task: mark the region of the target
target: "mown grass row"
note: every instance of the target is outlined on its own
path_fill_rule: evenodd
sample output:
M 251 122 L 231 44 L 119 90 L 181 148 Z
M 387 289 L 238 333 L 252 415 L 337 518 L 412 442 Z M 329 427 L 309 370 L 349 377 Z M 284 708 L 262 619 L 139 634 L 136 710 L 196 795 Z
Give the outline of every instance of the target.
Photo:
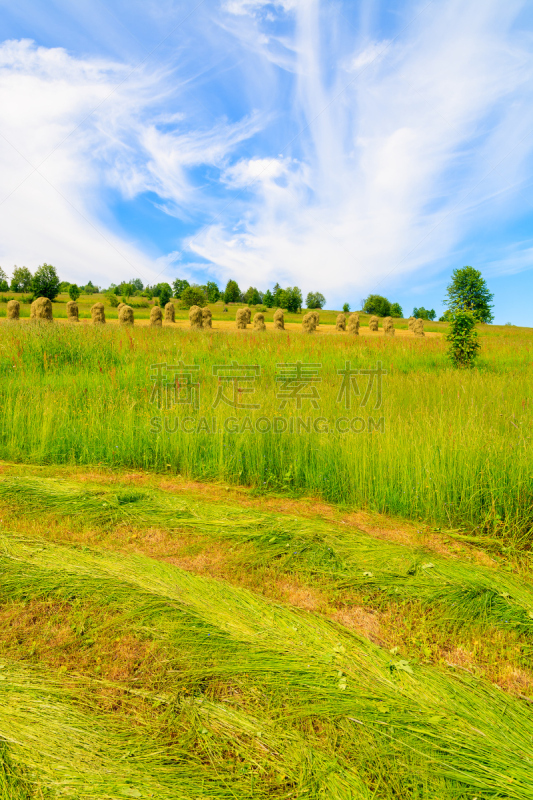
M 283 333 L 277 336 L 201 333 L 164 329 L 160 331 L 81 330 L 56 326 L 43 327 L 5 326 L 0 343 L 0 455 L 7 460 L 41 463 L 99 464 L 169 471 L 208 480 L 224 480 L 254 486 L 259 490 L 318 494 L 331 501 L 427 520 L 442 527 L 463 527 L 512 539 L 519 546 L 528 546 L 532 519 L 531 407 L 532 387 L 528 333 L 486 337 L 479 369 L 464 372 L 450 369 L 442 340 L 372 340 L 345 338 L 328 341 Z M 166 409 L 155 404 L 152 364 L 181 362 L 199 367 L 200 407 L 183 404 Z M 318 409 L 305 399 L 300 410 L 292 400 L 280 411 L 279 363 L 321 363 Z M 236 409 L 222 400 L 214 409 L 219 383 L 212 366 L 233 363 L 259 365 L 261 377 L 241 387 L 254 389 L 254 394 L 236 394 L 243 402 L 258 402 L 260 409 Z M 357 377 L 359 394 L 351 393 L 349 409 L 340 389 L 342 378 L 338 373 L 348 361 L 356 369 L 374 369 L 379 361 L 388 374 L 383 378 L 383 404 L 377 409 L 374 388 L 365 407 L 360 406 L 369 377 Z M 274 419 L 291 419 L 296 427 L 300 416 L 305 424 L 281 434 L 273 431 Z M 181 428 L 184 416 L 189 418 L 188 433 Z M 267 433 L 256 432 L 264 424 L 272 426 Z M 355 431 L 344 432 L 355 417 Z M 231 399 L 231 384 L 224 393 Z
M 216 580 L 143 555 L 110 550 L 114 532 L 126 526 L 148 534 L 159 527 L 178 540 L 200 533 L 207 538 L 238 549 L 247 547 L 247 570 L 263 564 L 344 593 L 350 584 L 383 594 L 392 602 L 397 594 L 440 605 L 444 612 L 440 624 L 453 635 L 482 619 L 488 629 L 510 626 L 526 642 L 531 636 L 532 586 L 514 575 L 380 540 L 326 521 L 175 497 L 169 492 L 67 481 L 8 478 L 0 480 L 0 568 L 3 574 L 0 586 L 0 736 L 4 742 L 2 776 L 14 797 L 119 798 L 123 797 L 216 798 L 296 797 L 354 799 L 425 798 L 530 798 L 533 788 L 531 765 L 533 718 L 530 705 L 465 672 L 425 664 L 394 648 L 392 652 L 319 615 L 284 606 L 226 580 Z M 75 532 L 90 529 L 112 533 L 106 547 L 88 547 Z M 117 677 L 126 648 L 136 643 L 140 656 L 136 665 Z M 71 544 L 59 542 L 61 525 L 72 532 Z

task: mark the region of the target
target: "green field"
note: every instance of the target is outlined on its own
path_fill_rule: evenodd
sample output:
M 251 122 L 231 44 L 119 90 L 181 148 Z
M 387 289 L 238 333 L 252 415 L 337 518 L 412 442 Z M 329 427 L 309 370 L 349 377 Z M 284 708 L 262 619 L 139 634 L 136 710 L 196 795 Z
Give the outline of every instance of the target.
M 480 326 L 481 355 L 475 369 L 461 372 L 449 367 L 444 338 L 384 337 L 214 330 L 50 324 L 33 324 L 0 322 L 0 797 L 16 800 L 39 798 L 184 798 L 314 798 L 322 800 L 489 800 L 529 800 L 533 795 L 533 590 L 530 565 L 533 467 L 530 446 L 532 329 Z M 304 387 L 301 405 L 282 379 L 287 364 L 314 366 L 316 381 Z M 346 362 L 357 371 L 349 394 L 341 389 Z M 384 371 L 381 398 L 370 373 L 379 363 Z M 334 321 L 335 311 L 321 315 L 321 326 Z M 425 330 L 445 331 L 437 322 Z

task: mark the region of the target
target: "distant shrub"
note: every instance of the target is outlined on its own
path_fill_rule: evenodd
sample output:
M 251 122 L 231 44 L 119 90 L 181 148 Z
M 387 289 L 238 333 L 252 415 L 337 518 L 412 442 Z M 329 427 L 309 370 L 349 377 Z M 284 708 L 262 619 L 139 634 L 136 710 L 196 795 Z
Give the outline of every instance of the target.
M 120 302 L 119 298 L 113 293 L 109 293 L 105 295 L 106 299 L 111 307 L 116 308 L 119 306 Z
M 71 300 L 71 301 L 76 302 L 81 294 L 81 290 L 79 288 L 76 284 L 70 284 L 68 287 L 68 293 Z
M 449 344 L 448 355 L 455 367 L 462 368 L 469 368 L 473 365 L 480 349 L 476 327 L 477 318 L 475 312 L 467 310 L 457 310 L 452 313 L 449 330 L 446 335 L 446 339 Z
M 403 318 L 403 310 L 399 303 L 393 303 L 391 306 L 390 315 L 391 317 L 396 318 Z
M 191 308 L 193 305 L 202 308 L 207 304 L 207 297 L 201 288 L 197 286 L 187 286 L 182 292 L 180 297 L 182 304 L 187 308 Z

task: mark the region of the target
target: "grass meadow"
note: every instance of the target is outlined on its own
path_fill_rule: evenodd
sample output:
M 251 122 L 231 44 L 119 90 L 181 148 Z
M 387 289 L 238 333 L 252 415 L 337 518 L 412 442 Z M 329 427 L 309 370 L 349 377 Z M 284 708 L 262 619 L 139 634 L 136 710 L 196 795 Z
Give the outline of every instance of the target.
M 370 335 L 364 324 L 359 338 L 331 331 L 336 312 L 322 315 L 318 333 L 305 336 L 296 326 L 280 332 L 231 329 L 221 308 L 213 330 L 193 331 L 178 323 L 157 328 L 63 324 L 54 304 L 55 324 L 0 323 L 0 797 L 9 800 L 120 800 L 128 797 L 179 800 L 436 800 L 529 800 L 533 795 L 533 589 L 530 564 L 532 503 L 531 412 L 533 330 L 511 327 L 481 326 L 481 356 L 475 369 L 457 372 L 448 363 L 442 325 L 428 326 L 432 337 Z
M 263 491 L 273 490 L 316 495 L 333 502 L 425 521 L 441 527 L 459 528 L 527 543 L 532 519 L 531 401 L 532 397 L 531 336 L 529 329 L 505 328 L 482 330 L 482 352 L 477 369 L 457 372 L 448 365 L 444 338 L 319 336 L 303 336 L 300 332 L 196 331 L 170 326 L 156 329 L 53 325 L 36 327 L 2 324 L 0 345 L 1 457 L 10 461 L 98 465 L 167 471 L 191 478 L 236 482 Z M 281 410 L 283 363 L 317 364 L 316 399 L 289 399 Z M 363 406 L 371 376 L 354 376 L 349 397 L 340 393 L 346 361 L 353 370 L 373 370 L 379 362 L 383 369 L 381 406 L 377 406 L 377 378 Z M 233 364 L 261 367 L 254 379 L 236 384 L 227 378 L 230 370 L 213 376 L 213 367 Z M 175 378 L 172 370 L 161 368 L 161 381 L 154 380 L 156 364 L 179 365 L 198 367 L 193 377 Z M 172 403 L 193 398 L 184 381 L 198 383 L 199 403 Z M 284 423 L 273 419 L 294 420 L 282 433 Z M 153 392 L 160 387 L 160 408 Z M 252 410 L 239 407 L 247 404 L 260 406 Z M 216 404 L 221 381 L 223 397 Z

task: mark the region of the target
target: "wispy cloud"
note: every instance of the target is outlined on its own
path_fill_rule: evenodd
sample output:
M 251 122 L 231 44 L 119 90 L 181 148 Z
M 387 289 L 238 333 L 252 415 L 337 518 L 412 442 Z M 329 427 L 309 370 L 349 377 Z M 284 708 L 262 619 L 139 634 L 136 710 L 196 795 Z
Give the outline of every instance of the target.
M 284 186 L 271 178 L 272 169 L 279 170 L 281 161 L 249 159 L 251 202 L 243 231 L 234 232 L 217 223 L 192 240 L 191 248 L 230 274 L 260 282 L 281 274 L 306 286 L 327 284 L 333 295 L 365 291 L 382 283 L 403 280 L 421 270 L 434 271 L 468 233 L 497 211 L 497 192 L 513 184 L 531 151 L 532 139 L 525 135 L 533 123 L 530 43 L 512 30 L 521 3 L 442 1 L 421 14 L 396 38 L 360 43 L 355 33 L 346 50 L 332 54 L 324 35 L 325 4 L 311 0 L 294 5 L 293 49 L 296 60 L 292 113 L 299 121 L 300 164 L 288 172 Z M 247 174 L 246 164 L 239 162 L 239 175 Z M 296 148 L 291 143 L 282 153 L 286 157 Z M 506 192 L 505 204 L 513 203 L 513 193 Z M 419 6 L 410 9 L 414 19 Z
M 55 263 L 63 274 L 74 280 L 92 279 L 104 284 L 128 275 L 142 277 L 145 283 L 157 280 L 162 266 L 168 270 L 173 258 L 151 258 L 113 223 L 105 206 L 106 190 L 115 189 L 127 200 L 150 191 L 160 198 L 164 212 L 185 217 L 213 208 L 208 194 L 200 193 L 189 172 L 199 165 L 214 165 L 218 170 L 226 167 L 228 154 L 261 127 L 256 113 L 233 124 L 222 118 L 207 129 L 191 131 L 185 112 L 168 113 L 161 109 L 179 104 L 180 87 L 175 74 L 160 69 L 132 71 L 131 66 L 97 59 L 81 60 L 61 48 L 42 48 L 27 40 L 4 42 L 0 49 L 0 218 L 1 248 L 0 261 L 8 271 L 10 263 L 34 265 L 46 260 Z
M 531 174 L 533 112 L 531 42 L 516 23 L 526 4 L 520 0 L 444 0 L 427 4 L 406 0 L 395 27 L 360 26 L 351 3 L 299 0 L 266 3 L 261 0 L 206 0 L 206 15 L 191 20 L 170 65 L 151 59 L 138 70 L 126 63 L 37 46 L 29 41 L 5 41 L 0 47 L 0 264 L 54 261 L 68 278 L 104 282 L 140 273 L 146 282 L 179 270 L 194 278 L 195 262 L 223 282 L 231 277 L 263 287 L 275 280 L 321 290 L 333 301 L 362 296 L 367 290 L 432 281 L 444 262 L 484 230 L 511 221 L 525 201 L 521 190 Z M 160 215 L 186 221 L 190 233 L 177 235 L 168 256 L 156 242 L 148 255 L 134 229 L 117 224 L 107 202 L 110 190 L 130 204 L 149 193 Z M 490 254 L 491 269 L 508 270 L 509 242 Z M 530 244 L 516 245 L 512 263 L 527 268 Z

